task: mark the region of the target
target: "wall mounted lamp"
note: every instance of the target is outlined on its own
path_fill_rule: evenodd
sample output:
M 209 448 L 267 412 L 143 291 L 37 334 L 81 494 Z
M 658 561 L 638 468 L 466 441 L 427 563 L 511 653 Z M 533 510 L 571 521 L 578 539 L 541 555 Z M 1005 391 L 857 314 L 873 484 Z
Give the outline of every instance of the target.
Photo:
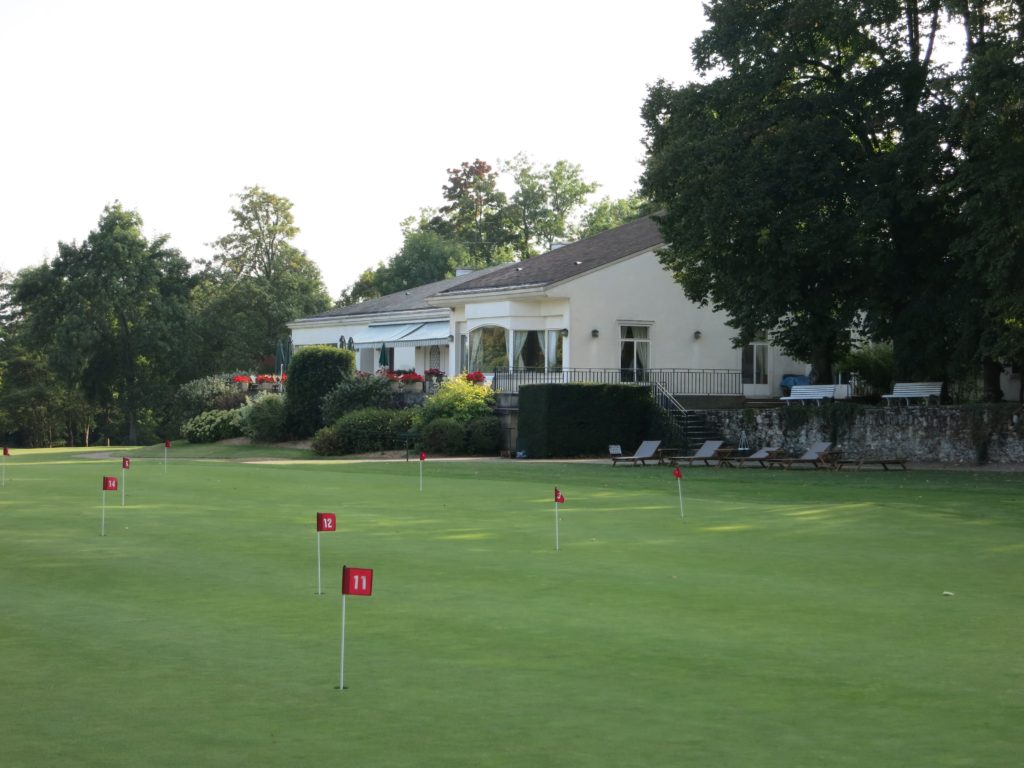
M 564 328 L 560 330 L 560 334 L 563 338 L 568 336 L 570 331 L 566 328 Z
M 451 343 L 454 341 L 454 335 L 450 334 L 449 334 L 448 338 L 448 342 Z
M 599 336 L 599 329 L 594 328 L 596 329 L 592 329 L 591 334 L 593 338 L 598 338 Z
M 699 330 L 695 330 L 693 334 L 693 338 L 698 341 L 702 336 L 702 332 Z

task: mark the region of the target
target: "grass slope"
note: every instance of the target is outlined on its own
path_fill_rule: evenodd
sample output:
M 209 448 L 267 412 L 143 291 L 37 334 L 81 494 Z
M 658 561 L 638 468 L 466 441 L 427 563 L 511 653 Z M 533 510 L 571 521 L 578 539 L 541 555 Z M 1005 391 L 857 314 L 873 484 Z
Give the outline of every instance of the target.
M 787 766 L 1015 766 L 1024 752 L 1024 663 L 1021 659 L 1024 535 L 1021 475 L 923 472 L 836 473 L 699 470 L 685 472 L 686 518 L 680 520 L 675 481 L 667 470 L 552 463 L 427 461 L 424 492 L 418 492 L 418 462 L 270 465 L 176 459 L 164 470 L 161 451 L 139 452 L 127 476 L 127 505 L 107 494 L 107 536 L 100 538 L 101 475 L 121 476 L 120 459 L 82 460 L 74 451 L 26 452 L 9 460 L 0 499 L 0 762 L 3 766 Z M 374 596 L 347 600 L 346 691 L 339 691 L 340 569 L 342 563 L 375 569 Z M 336 511 L 340 532 L 321 537 L 325 596 L 317 598 L 314 514 Z M 553 485 L 564 490 L 560 552 L 554 552 Z

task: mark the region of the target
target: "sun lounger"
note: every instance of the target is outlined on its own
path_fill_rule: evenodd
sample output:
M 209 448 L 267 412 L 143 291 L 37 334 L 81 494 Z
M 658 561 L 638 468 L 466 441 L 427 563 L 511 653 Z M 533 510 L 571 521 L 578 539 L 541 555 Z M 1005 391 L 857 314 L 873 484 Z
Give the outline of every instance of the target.
M 793 465 L 808 465 L 814 468 L 829 468 L 833 466 L 836 459 L 830 442 L 820 442 L 814 444 L 799 457 L 774 457 L 767 460 L 768 469 L 774 466 L 789 470 Z
M 731 466 L 742 467 L 751 464 L 756 464 L 764 468 L 767 467 L 767 461 L 776 457 L 781 451 L 781 447 L 764 447 L 747 456 L 736 457 L 732 457 L 729 462 Z
M 646 460 L 657 460 L 657 450 L 660 445 L 660 441 L 655 441 L 643 441 L 634 454 L 630 456 L 622 455 L 620 446 L 615 445 L 609 446 L 609 450 L 614 467 L 620 462 L 628 462 L 636 466 L 638 462 L 646 466 Z M 611 449 L 619 449 L 618 455 Z
M 695 461 L 703 461 L 706 466 L 711 466 L 710 462 L 716 459 L 716 454 L 722 446 L 724 441 L 705 441 L 701 447 L 691 456 L 680 456 L 670 457 L 669 462 L 674 465 L 677 465 L 685 462 L 691 467 Z

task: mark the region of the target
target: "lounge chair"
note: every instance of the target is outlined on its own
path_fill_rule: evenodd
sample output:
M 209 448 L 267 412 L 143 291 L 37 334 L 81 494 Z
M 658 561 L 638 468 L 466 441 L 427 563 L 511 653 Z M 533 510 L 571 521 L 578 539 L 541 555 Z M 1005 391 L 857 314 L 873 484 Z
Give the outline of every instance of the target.
M 646 466 L 646 460 L 657 460 L 657 450 L 660 445 L 660 441 L 653 440 L 651 441 L 643 441 L 634 454 L 630 456 L 622 455 L 620 446 L 613 445 L 608 447 L 614 466 L 621 462 L 631 462 L 635 467 L 638 462 Z M 612 449 L 619 449 L 618 456 Z
M 701 447 L 691 456 L 680 456 L 670 457 L 670 463 L 677 465 L 684 462 L 692 467 L 694 461 L 703 461 L 706 466 L 711 466 L 710 461 L 716 459 L 716 454 L 722 446 L 724 441 L 705 441 Z
M 768 466 L 766 462 L 777 457 L 781 450 L 781 447 L 764 447 L 747 456 L 733 457 L 730 460 L 730 465 L 740 467 L 755 463 L 764 468 Z
M 774 457 L 766 460 L 768 468 L 775 466 L 788 470 L 792 465 L 809 465 L 815 468 L 831 468 L 834 464 L 835 458 L 831 442 L 817 442 L 810 447 L 799 457 Z

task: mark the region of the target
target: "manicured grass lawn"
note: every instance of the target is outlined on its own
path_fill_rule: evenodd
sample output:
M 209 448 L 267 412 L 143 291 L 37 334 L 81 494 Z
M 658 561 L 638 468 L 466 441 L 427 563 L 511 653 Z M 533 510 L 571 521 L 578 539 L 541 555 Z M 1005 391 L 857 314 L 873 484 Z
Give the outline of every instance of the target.
M 73 451 L 14 452 L 0 494 L 0 766 L 19 766 L 525 766 L 786 766 L 1018 766 L 1024 753 L 1024 475 L 959 472 L 828 473 L 706 469 L 685 471 L 686 518 L 680 519 L 675 480 L 667 469 L 524 462 L 427 461 L 421 494 L 417 462 L 276 465 L 175 458 L 164 473 L 161 448 L 133 452 L 124 509 L 119 494 L 107 494 L 107 537 L 100 537 L 101 476 L 121 476 L 120 459 L 83 460 Z M 347 599 L 346 691 L 338 691 L 342 563 L 374 569 L 374 595 Z M 325 596 L 316 597 L 316 511 L 337 512 L 339 532 L 321 537 Z M 552 492 L 562 488 L 561 551 L 555 553 Z

